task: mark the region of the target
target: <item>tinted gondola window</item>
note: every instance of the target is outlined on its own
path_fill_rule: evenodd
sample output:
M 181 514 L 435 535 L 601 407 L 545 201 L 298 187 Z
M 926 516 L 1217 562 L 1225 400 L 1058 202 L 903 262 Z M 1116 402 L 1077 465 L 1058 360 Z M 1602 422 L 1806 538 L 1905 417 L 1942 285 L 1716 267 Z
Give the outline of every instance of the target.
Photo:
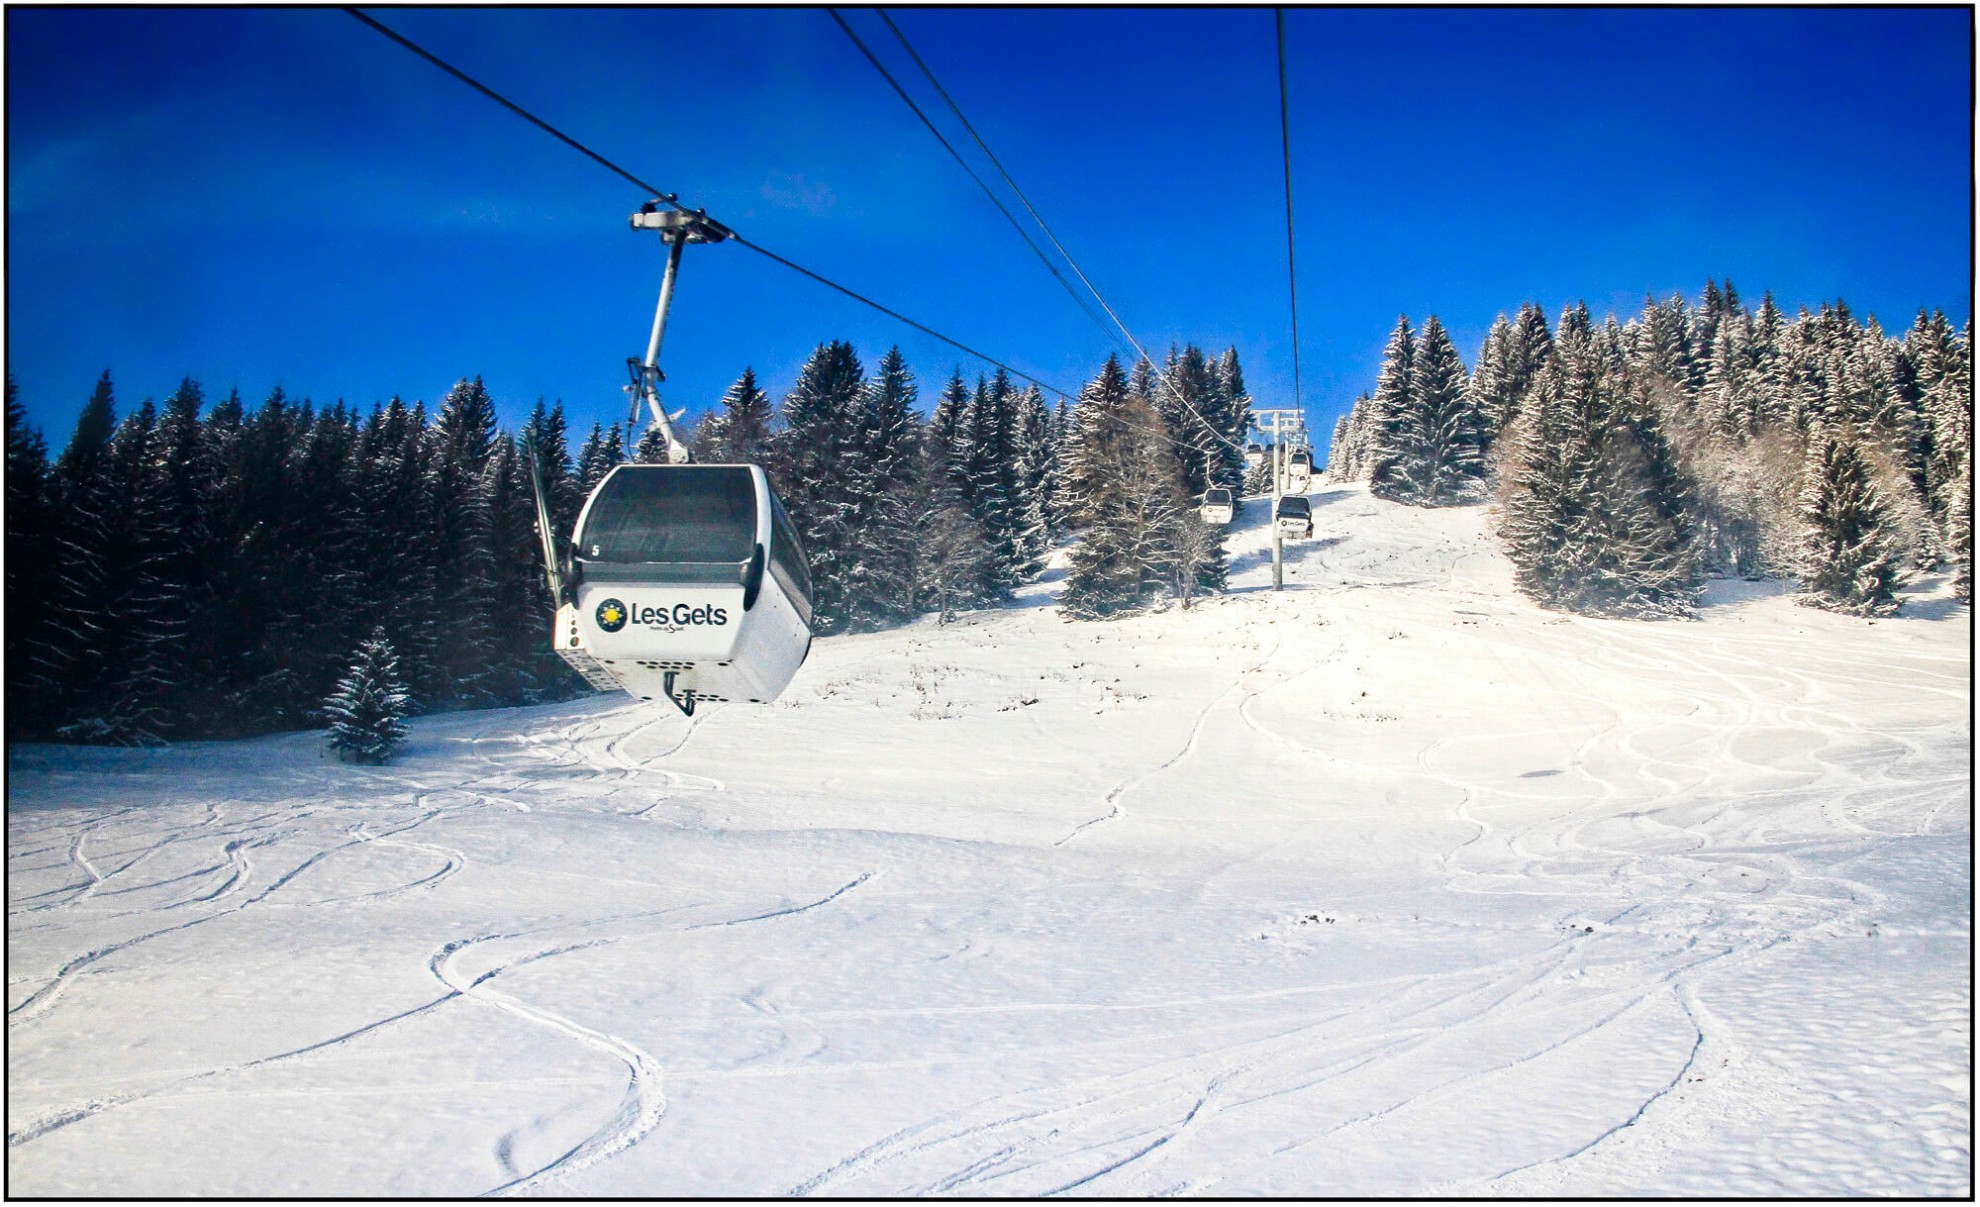
M 578 557 L 593 562 L 737 563 L 747 560 L 754 550 L 756 522 L 754 481 L 747 467 L 656 466 L 620 468 L 592 504 L 579 543 Z
M 801 617 L 809 623 L 811 612 L 812 583 L 805 552 L 793 526 L 779 499 L 772 493 L 773 545 L 771 553 L 771 568 L 789 594 Z

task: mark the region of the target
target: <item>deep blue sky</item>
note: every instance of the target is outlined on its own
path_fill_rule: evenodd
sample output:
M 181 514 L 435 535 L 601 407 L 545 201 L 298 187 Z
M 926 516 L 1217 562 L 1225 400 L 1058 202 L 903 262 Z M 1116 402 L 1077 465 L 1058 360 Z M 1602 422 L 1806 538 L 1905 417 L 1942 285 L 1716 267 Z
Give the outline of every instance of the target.
M 194 375 L 213 399 L 236 385 L 251 405 L 272 390 L 366 407 L 395 393 L 436 403 L 458 376 L 482 374 L 512 427 L 538 396 L 565 401 L 575 429 L 623 417 L 624 358 L 643 352 L 663 257 L 657 239 L 626 230 L 639 191 L 336 9 L 10 9 L 6 11 L 8 363 L 32 419 L 59 449 L 101 369 L 111 369 L 122 413 Z M 1731 278 L 1750 305 L 1768 288 L 1787 312 L 1839 297 L 1900 333 L 1921 306 L 1971 318 L 1973 10 L 1957 9 L 1290 9 L 1287 19 L 1304 401 L 1317 438 L 1373 379 L 1396 316 L 1441 316 L 1470 362 L 1494 316 L 1533 299 L 1553 314 L 1576 299 L 1626 318 L 1650 295 L 1697 298 L 1707 278 Z M 601 152 L 768 247 L 1073 393 L 1113 349 L 822 9 L 383 9 L 373 15 Z M 892 9 L 890 13 L 1145 347 L 1237 345 L 1257 406 L 1292 406 L 1294 394 L 1272 9 Z M 869 367 L 898 341 L 930 400 L 953 366 L 988 368 L 733 245 L 689 249 L 663 357 L 670 406 L 708 407 L 747 364 L 779 400 L 818 341 L 852 339 Z M 843 11 L 958 147 L 967 141 L 873 11 Z

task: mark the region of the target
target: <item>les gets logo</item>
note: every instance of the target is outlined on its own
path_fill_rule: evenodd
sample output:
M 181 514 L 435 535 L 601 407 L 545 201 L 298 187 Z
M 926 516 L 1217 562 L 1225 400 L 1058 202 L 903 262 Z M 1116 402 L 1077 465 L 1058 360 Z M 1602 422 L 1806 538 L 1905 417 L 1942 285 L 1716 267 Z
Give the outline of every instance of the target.
M 710 605 L 691 606 L 683 603 L 669 607 L 663 606 L 628 605 L 613 597 L 600 603 L 594 615 L 600 629 L 607 633 L 617 633 L 629 623 L 673 632 L 689 627 L 707 625 L 719 626 L 727 623 L 727 609 Z

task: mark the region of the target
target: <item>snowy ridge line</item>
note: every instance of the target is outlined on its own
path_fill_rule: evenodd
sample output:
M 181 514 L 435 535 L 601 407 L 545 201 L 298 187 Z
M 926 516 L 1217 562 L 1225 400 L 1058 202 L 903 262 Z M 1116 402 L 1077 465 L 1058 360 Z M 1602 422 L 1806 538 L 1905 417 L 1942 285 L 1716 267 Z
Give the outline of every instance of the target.
M 153 1088 L 95 1100 L 46 1114 L 7 1136 L 7 1147 L 13 1148 L 30 1142 L 69 1125 L 118 1107 L 164 1095 L 202 1081 L 265 1067 L 340 1046 L 378 1029 L 426 1013 L 460 995 L 451 990 L 434 1000 L 366 1024 L 345 1033 L 295 1049 L 233 1065 L 189 1075 Z

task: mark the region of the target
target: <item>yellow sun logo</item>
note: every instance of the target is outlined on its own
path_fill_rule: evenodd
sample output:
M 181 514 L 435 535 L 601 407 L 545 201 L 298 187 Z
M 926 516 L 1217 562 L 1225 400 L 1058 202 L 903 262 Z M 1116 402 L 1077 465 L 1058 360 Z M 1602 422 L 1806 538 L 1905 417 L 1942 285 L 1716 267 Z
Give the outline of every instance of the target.
M 624 605 L 616 599 L 609 599 L 600 604 L 595 615 L 599 627 L 606 632 L 615 632 L 624 626 L 628 618 Z

